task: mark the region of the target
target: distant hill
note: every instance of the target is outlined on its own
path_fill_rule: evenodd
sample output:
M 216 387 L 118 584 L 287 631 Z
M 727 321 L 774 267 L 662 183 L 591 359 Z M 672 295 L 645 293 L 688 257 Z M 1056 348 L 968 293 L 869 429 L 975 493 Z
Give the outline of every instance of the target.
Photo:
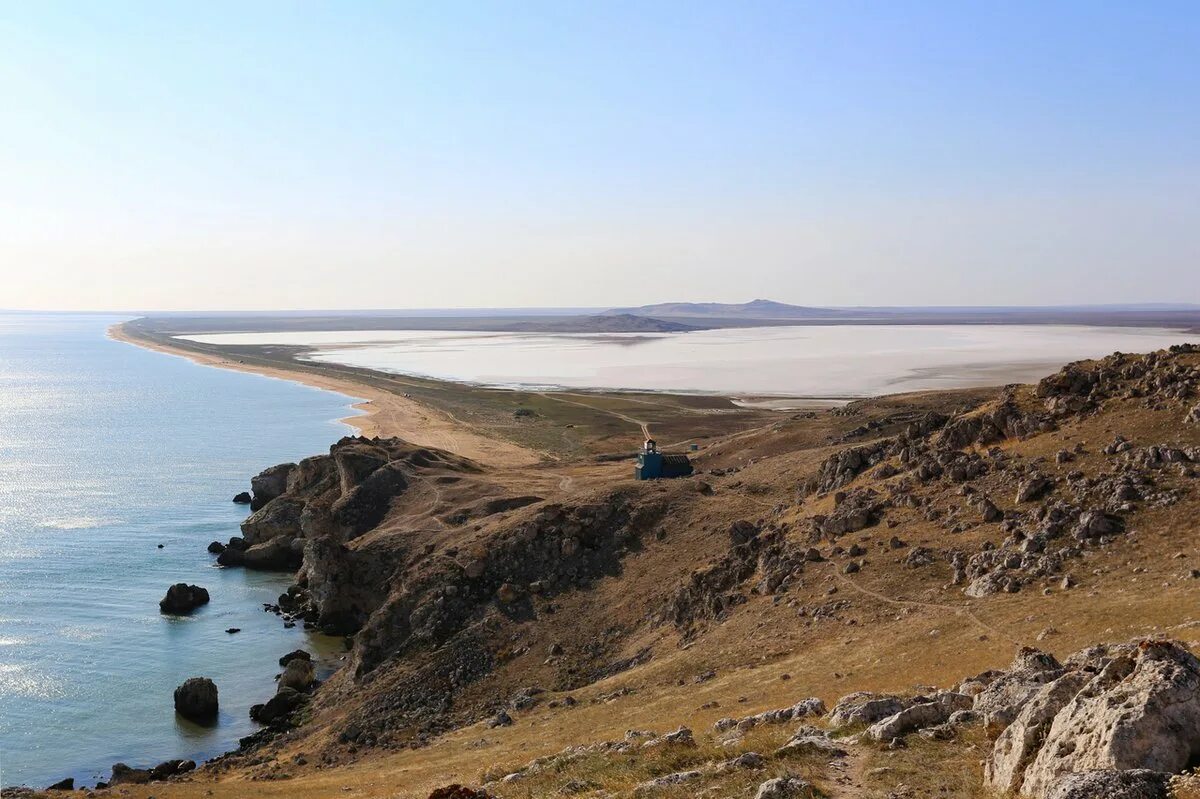
M 619 308 L 606 311 L 606 315 L 622 316 L 629 315 L 644 317 L 685 317 L 691 319 L 778 319 L 784 320 L 836 318 L 845 316 L 845 312 L 834 309 L 798 306 L 762 299 L 757 299 L 746 303 L 691 303 L 685 302 L 656 304 L 630 308 Z
M 605 314 L 573 317 L 557 317 L 553 319 L 526 321 L 504 325 L 502 330 L 517 332 L 641 333 L 687 332 L 698 329 L 696 326 L 654 318 L 639 314 L 606 312 Z

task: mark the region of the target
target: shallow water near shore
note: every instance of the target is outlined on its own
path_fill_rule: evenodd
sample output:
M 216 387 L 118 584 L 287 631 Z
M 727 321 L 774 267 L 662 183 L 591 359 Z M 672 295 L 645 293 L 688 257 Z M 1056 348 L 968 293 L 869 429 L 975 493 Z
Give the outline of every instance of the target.
M 236 534 L 247 509 L 229 501 L 263 467 L 321 452 L 351 429 L 335 420 L 351 415 L 349 397 L 280 380 L 216 369 L 107 339 L 104 330 L 120 318 L 100 316 L 0 314 L 0 784 L 42 787 L 70 775 L 87 784 L 107 778 L 113 762 L 145 767 L 170 758 L 206 759 L 237 746 L 237 739 L 258 729 L 247 717 L 249 706 L 272 696 L 278 656 L 300 646 L 338 655 L 340 642 L 283 627 L 280 619 L 261 610 L 290 582 L 288 576 L 215 568 L 206 544 Z M 172 690 L 189 676 L 209 676 L 219 685 L 221 712 L 216 726 L 202 728 L 174 716 Z M 188 618 L 160 616 L 156 605 L 169 584 L 182 581 L 206 586 L 213 600 Z
M 865 397 L 893 393 L 1036 381 L 1070 361 L 1107 355 L 1114 351 L 1147 352 L 1189 340 L 1189 335 L 1165 329 L 1036 325 L 834 325 L 719 329 L 665 334 L 569 334 L 421 331 L 338 331 L 214 334 L 184 337 L 199 341 L 228 345 L 292 344 L 312 347 L 311 360 L 505 388 L 564 388 L 717 393 L 736 397 L 759 396 L 822 398 Z

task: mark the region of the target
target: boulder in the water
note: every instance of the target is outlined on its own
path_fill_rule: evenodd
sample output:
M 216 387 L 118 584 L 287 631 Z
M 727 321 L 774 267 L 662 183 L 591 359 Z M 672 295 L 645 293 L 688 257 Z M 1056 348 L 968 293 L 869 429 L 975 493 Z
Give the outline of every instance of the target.
M 218 708 L 218 688 L 211 679 L 203 677 L 194 677 L 189 679 L 174 690 L 174 705 L 177 712 L 189 720 L 201 722 L 210 721 L 217 716 Z
M 170 586 L 165 596 L 159 603 L 160 611 L 167 614 L 187 614 L 196 608 L 209 602 L 210 598 L 207 590 L 199 586 L 179 583 Z
M 237 504 L 251 504 L 252 498 L 249 492 L 243 491 L 233 497 L 232 501 Z

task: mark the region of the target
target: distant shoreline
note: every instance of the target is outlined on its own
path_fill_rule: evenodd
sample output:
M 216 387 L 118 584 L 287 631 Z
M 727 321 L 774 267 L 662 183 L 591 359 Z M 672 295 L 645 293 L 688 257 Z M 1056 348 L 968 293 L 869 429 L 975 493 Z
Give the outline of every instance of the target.
M 541 460 L 540 454 L 514 444 L 488 437 L 429 406 L 351 375 L 346 376 L 330 374 L 331 370 L 298 362 L 248 363 L 218 352 L 168 344 L 160 339 L 130 333 L 126 322 L 110 326 L 107 332 L 112 339 L 153 351 L 186 358 L 198 364 L 296 382 L 315 388 L 335 392 L 357 401 L 350 406 L 361 413 L 339 419 L 365 437 L 399 437 L 416 444 L 444 448 L 481 462 L 508 465 L 525 465 Z

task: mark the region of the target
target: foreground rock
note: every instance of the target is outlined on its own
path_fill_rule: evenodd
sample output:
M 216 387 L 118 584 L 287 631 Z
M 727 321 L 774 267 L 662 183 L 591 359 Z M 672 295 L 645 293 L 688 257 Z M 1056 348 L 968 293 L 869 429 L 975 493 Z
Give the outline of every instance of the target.
M 206 589 L 199 586 L 179 583 L 171 586 L 159 604 L 160 612 L 168 614 L 181 615 L 189 613 L 196 608 L 209 602 L 210 598 Z
M 1000 735 L 985 765 L 985 782 L 994 789 L 1018 792 L 1041 799 L 1090 795 L 1062 787 L 1067 775 L 1090 772 L 1144 769 L 1160 773 L 1179 773 L 1189 767 L 1200 752 L 1200 661 L 1177 641 L 1145 641 L 1133 644 L 1096 646 L 1075 654 L 1060 669 L 1048 669 L 1043 676 L 1057 675 L 1021 699 L 1019 710 Z M 1129 777 L 1139 786 L 1153 780 Z M 1131 797 L 1158 794 L 1128 793 Z M 975 698 L 977 709 L 984 693 Z
M 1146 770 L 1133 770 L 1123 771 L 1103 770 L 1072 774 L 1062 779 L 1048 794 L 1048 799 L 1133 799 L 1169 799 L 1168 775 Z
M 194 677 L 189 679 L 174 690 L 174 705 L 177 712 L 190 720 L 201 722 L 210 721 L 215 718 L 218 712 L 218 688 L 211 679 L 203 677 Z

